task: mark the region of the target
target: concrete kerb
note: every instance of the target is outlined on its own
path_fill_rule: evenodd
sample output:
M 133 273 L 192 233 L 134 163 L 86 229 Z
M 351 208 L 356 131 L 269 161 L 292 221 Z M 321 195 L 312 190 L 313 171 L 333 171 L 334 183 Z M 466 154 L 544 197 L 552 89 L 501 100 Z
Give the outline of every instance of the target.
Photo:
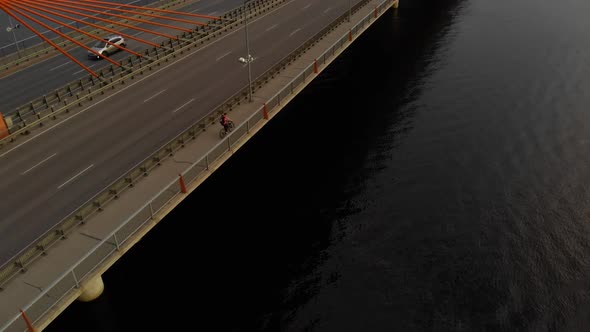
M 91 242 L 87 239 L 104 237 L 109 229 L 118 223 L 122 222 L 120 218 L 121 214 L 129 213 L 141 206 L 142 202 L 146 202 L 156 189 L 162 188 L 164 184 L 177 179 L 178 174 L 187 169 L 186 163 L 195 162 L 212 146 L 219 142 L 218 131 L 216 127 L 208 127 L 198 138 L 189 142 L 171 158 L 166 160 L 145 179 L 136 184 L 134 189 L 124 192 L 119 199 L 110 204 L 108 208 L 92 218 L 101 222 L 92 222 L 83 224 L 70 236 L 68 241 L 62 241 L 52 248 L 53 254 L 31 266 L 28 273 L 17 276 L 12 283 L 21 283 L 33 281 L 32 275 L 43 275 L 44 280 L 52 277 L 41 272 L 46 270 L 50 266 L 63 271 L 81 256 L 72 253 L 83 252 L 80 243 Z M 310 52 L 308 56 L 302 57 L 293 62 L 291 66 L 274 80 L 257 91 L 254 102 L 240 105 L 232 110 L 231 117 L 238 123 L 242 122 L 250 116 L 260 110 L 266 100 L 273 96 L 272 92 L 280 90 L 286 78 L 294 76 L 303 69 L 309 68 L 312 62 L 309 60 L 315 55 Z M 210 169 L 197 179 L 189 183 L 187 187 L 189 194 L 194 190 L 231 155 L 231 151 L 223 158 L 219 158 L 216 162 L 211 164 Z M 168 206 L 154 222 L 154 225 L 184 199 L 185 195 L 177 195 L 175 201 L 170 201 Z M 263 120 L 253 127 L 248 137 L 240 143 L 234 146 L 233 151 L 238 149 L 253 135 L 268 122 Z M 279 107 L 274 109 L 270 113 L 270 120 L 297 94 L 293 93 L 289 95 Z M 310 77 L 296 88 L 295 92 L 299 92 L 319 74 Z M 6 300 L 12 289 L 16 290 L 23 287 L 10 287 L 2 293 L 2 303 Z M 26 300 L 18 297 L 16 302 L 9 301 L 10 305 L 24 307 Z M 154 226 L 145 225 L 146 229 L 140 231 L 137 235 L 136 242 Z M 337 54 L 320 67 L 320 73 L 341 52 L 346 48 L 341 48 Z M 331 47 L 332 43 L 327 39 L 321 42 L 322 47 Z M 311 51 L 322 54 L 317 43 Z M 38 285 L 42 289 L 42 280 L 35 280 L 34 285 Z M 69 295 L 71 302 L 80 294 Z M 347 27 L 340 27 L 346 31 L 341 35 L 346 36 Z M 341 38 L 337 36 L 333 40 Z M 115 256 L 120 257 L 122 253 Z

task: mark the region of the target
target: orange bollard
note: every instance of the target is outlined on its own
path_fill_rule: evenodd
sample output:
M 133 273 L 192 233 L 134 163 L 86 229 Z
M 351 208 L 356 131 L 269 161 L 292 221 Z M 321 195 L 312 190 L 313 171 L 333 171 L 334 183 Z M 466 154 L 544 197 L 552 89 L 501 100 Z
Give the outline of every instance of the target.
M 9 132 L 8 127 L 2 113 L 0 113 L 0 139 L 9 136 L 10 133 Z
M 349 41 L 352 41 L 352 32 L 353 31 L 349 30 Z
M 314 73 L 316 73 L 317 75 L 318 71 L 317 59 L 314 59 Z
M 265 102 L 263 108 L 263 113 L 264 119 L 268 120 L 269 118 L 268 114 L 267 105 Z
M 30 320 L 26 314 L 22 309 L 20 309 L 21 313 L 22 316 L 25 321 L 26 324 L 29 332 L 35 332 L 35 330 Z
M 187 191 L 183 176 L 181 175 L 183 174 L 179 174 L 179 181 L 181 189 L 182 194 L 183 193 L 187 193 Z

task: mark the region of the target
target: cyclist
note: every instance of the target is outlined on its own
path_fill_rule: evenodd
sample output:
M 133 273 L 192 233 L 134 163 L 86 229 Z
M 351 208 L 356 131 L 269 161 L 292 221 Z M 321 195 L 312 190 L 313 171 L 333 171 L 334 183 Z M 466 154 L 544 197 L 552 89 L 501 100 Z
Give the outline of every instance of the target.
M 224 128 L 227 133 L 228 133 L 231 120 L 228 116 L 227 113 L 224 112 L 220 119 L 220 123 Z

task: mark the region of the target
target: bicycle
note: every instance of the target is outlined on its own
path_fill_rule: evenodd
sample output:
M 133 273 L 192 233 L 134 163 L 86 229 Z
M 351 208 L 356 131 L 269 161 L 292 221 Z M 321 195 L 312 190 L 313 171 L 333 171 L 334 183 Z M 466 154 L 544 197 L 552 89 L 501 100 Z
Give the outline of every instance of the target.
M 219 134 L 220 138 L 223 138 L 236 127 L 233 121 L 231 120 L 229 120 L 227 125 L 227 129 L 224 127 L 221 128 Z

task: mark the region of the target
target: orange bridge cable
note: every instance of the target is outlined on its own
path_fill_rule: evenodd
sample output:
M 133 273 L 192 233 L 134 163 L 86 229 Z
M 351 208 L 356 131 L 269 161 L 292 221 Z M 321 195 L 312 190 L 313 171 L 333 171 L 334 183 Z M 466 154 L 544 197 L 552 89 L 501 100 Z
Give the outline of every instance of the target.
M 84 44 L 70 37 L 56 29 L 46 24 L 23 12 L 18 9 L 14 8 L 15 5 L 7 4 L 6 5 L 17 13 L 42 26 L 61 36 L 74 43 L 98 55 L 100 55 L 99 53 L 88 47 Z M 108 57 L 102 57 L 115 65 L 120 66 L 122 65 L 118 62 L 113 60 Z M 91 69 L 88 67 L 84 66 L 87 71 Z
M 20 309 L 21 315 L 27 327 L 28 332 L 36 332 L 36 330 L 33 325 L 30 319 L 24 310 Z M 2 3 L 5 3 L 3 0 Z
M 58 0 L 54 0 L 54 2 L 65 3 L 70 3 L 77 4 L 94 8 L 99 8 L 113 11 L 117 11 L 123 13 L 129 13 L 163 19 L 176 21 L 186 23 L 204 26 L 207 24 L 202 22 L 196 21 L 192 21 L 184 19 L 165 16 L 147 13 L 130 10 L 121 9 L 98 5 L 90 4 L 82 4 L 78 1 Z M 110 14 L 105 12 L 105 16 Z
M 33 27 L 19 17 L 14 14 L 7 6 L 7 1 L 4 0 L 0 2 L 0 8 L 6 12 L 9 15 L 14 18 L 30 30 L 36 34 L 42 39 L 51 45 L 63 54 L 79 65 L 94 76 L 99 78 L 99 75 L 97 74 L 88 67 L 76 59 L 64 50 Z
M 83 30 L 79 29 L 61 21 L 52 18 L 48 16 L 35 11 L 31 9 L 23 8 L 23 6 L 16 3 L 15 2 L 12 6 L 20 8 L 25 11 L 43 18 L 56 23 L 64 25 L 64 26 L 88 36 L 94 39 L 102 41 L 104 40 L 107 44 L 111 45 L 135 55 L 143 58 L 143 55 L 134 51 L 118 45 L 114 43 L 107 41 L 100 37 L 87 32 Z M 85 47 L 86 49 L 90 50 L 89 48 Z
M 212 19 L 222 19 L 222 17 L 199 14 L 184 12 L 169 10 L 162 9 L 150 7 L 130 5 L 128 4 L 121 4 L 103 1 L 89 0 L 81 0 L 78 2 L 86 2 L 106 4 L 115 5 L 119 7 L 136 8 L 134 9 L 148 10 L 160 12 L 180 15 L 196 17 Z
M 132 18 L 127 16 L 110 13 L 105 13 L 100 11 L 78 7 L 78 6 L 69 5 L 61 3 L 56 3 L 59 1 L 54 1 L 36 0 L 35 3 L 47 3 L 52 4 L 63 7 L 76 9 L 84 11 L 106 15 L 139 22 L 153 25 L 160 26 L 183 31 L 188 32 L 192 32 L 191 29 L 179 27 L 167 24 L 159 23 L 147 20 L 140 19 L 136 18 Z M 77 15 L 85 16 L 86 14 L 79 12 L 78 11 Z M 58 7 L 54 9 L 59 9 Z M 177 39 L 177 37 L 174 38 Z
M 44 7 L 53 8 L 58 10 L 62 10 L 60 8 L 54 8 L 53 6 L 40 4 L 41 7 L 37 6 L 25 0 L 26 1 L 19 1 L 26 3 L 30 7 L 38 9 L 42 11 L 56 16 L 65 18 L 109 32 L 121 35 L 121 36 L 141 42 L 158 48 L 162 47 L 160 44 L 154 43 L 150 41 L 117 31 L 117 30 L 112 29 L 88 22 L 66 15 L 47 9 L 42 8 Z M 107 19 L 95 18 L 98 20 L 105 21 L 112 24 L 115 24 L 132 29 L 139 30 L 145 32 L 150 33 L 164 37 L 173 39 L 177 39 L 177 37 L 172 35 L 157 32 L 126 24 L 122 23 L 118 23 Z M 67 10 L 63 10 L 65 12 L 77 15 L 79 15 L 79 13 L 72 11 Z M 7 1 L 5 0 L 0 0 L 1 1 Z

